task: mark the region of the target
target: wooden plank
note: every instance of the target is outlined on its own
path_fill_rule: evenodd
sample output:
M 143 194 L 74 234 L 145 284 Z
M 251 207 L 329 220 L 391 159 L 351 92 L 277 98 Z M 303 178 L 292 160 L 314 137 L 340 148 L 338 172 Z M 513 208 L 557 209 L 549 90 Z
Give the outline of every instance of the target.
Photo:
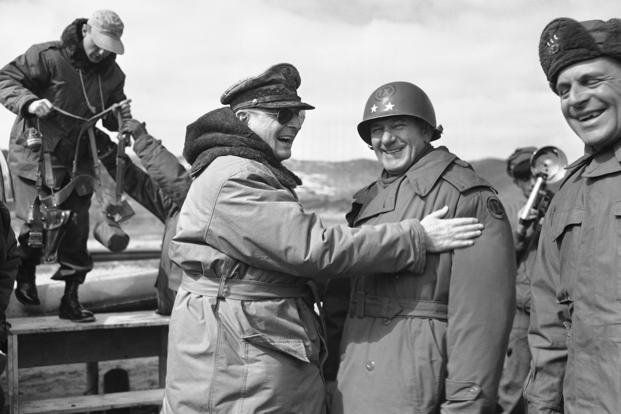
M 161 405 L 164 391 L 163 389 L 134 391 L 94 395 L 67 397 L 28 401 L 23 401 L 22 406 L 21 413 L 26 414 L 38 414 L 71 413 L 93 410 L 105 410 L 117 408 L 131 407 L 149 405 Z
M 19 349 L 18 338 L 17 336 L 9 336 L 7 339 L 7 348 L 8 352 L 7 357 L 7 371 L 8 391 L 10 411 L 10 414 L 19 414 L 19 366 L 18 353 Z
M 160 315 L 150 310 L 145 311 L 104 313 L 96 314 L 96 321 L 88 323 L 78 323 L 52 316 L 13 318 L 10 319 L 11 327 L 9 331 L 9 335 L 17 335 L 33 333 L 54 332 L 66 332 L 105 329 L 111 329 L 127 327 L 156 326 L 161 326 L 168 325 L 169 317 Z
M 58 332 L 34 334 L 26 334 L 17 336 L 19 343 L 18 353 L 20 368 L 55 365 L 84 362 L 92 362 L 153 356 L 159 356 L 161 352 L 161 339 L 163 335 L 160 331 L 168 331 L 168 326 L 157 326 L 153 327 L 125 328 L 94 330 L 62 333 Z
M 167 366 L 168 337 L 168 329 L 161 329 L 160 340 L 160 352 L 158 358 L 158 383 L 160 387 L 165 388 L 165 382 Z

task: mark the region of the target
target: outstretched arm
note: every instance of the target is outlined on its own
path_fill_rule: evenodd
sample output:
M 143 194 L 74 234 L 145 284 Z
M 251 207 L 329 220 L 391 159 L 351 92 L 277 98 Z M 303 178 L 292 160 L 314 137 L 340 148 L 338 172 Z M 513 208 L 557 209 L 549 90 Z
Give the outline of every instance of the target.
M 156 139 L 147 132 L 145 124 L 134 119 L 126 120 L 125 127 L 133 136 L 135 141 L 133 147 L 134 151 L 153 180 L 155 180 L 165 195 L 172 199 L 177 205 L 181 206 L 186 196 L 188 190 L 191 183 L 191 179 L 185 167 L 179 162 L 178 158 L 169 151 L 162 145 L 161 141 Z

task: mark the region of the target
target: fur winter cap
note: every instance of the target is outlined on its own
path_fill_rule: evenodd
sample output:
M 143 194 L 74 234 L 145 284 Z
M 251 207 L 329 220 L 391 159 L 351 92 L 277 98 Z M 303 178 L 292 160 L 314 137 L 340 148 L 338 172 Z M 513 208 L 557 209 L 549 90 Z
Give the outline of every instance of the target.
M 579 22 L 570 18 L 558 18 L 551 21 L 544 29 L 541 35 L 539 45 L 539 56 L 541 65 L 552 89 L 556 94 L 556 83 L 558 76 L 562 70 L 569 66 L 579 62 L 600 57 L 609 57 L 621 61 L 621 19 L 611 19 L 607 21 L 594 20 Z

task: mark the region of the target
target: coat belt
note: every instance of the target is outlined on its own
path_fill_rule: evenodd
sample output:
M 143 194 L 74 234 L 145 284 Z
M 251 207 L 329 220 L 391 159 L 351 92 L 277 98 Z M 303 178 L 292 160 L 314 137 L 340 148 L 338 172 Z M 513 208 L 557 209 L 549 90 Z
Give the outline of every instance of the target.
M 180 285 L 187 291 L 192 293 L 210 297 L 217 297 L 221 299 L 244 300 L 256 300 L 282 298 L 292 298 L 301 297 L 312 298 L 312 294 L 308 286 L 304 284 L 294 284 L 288 285 L 268 283 L 252 280 L 217 278 L 200 277 L 194 278 L 184 274 Z
M 448 305 L 437 301 L 421 300 L 408 301 L 387 297 L 368 295 L 363 292 L 356 292 L 352 297 L 349 310 L 350 317 L 374 317 L 391 319 L 395 317 L 406 317 L 429 318 L 447 321 Z

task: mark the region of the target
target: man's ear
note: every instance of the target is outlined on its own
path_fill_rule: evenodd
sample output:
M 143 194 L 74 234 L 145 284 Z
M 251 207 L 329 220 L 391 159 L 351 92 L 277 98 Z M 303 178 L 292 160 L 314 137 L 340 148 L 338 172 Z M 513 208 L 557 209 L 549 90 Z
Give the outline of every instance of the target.
M 88 24 L 86 23 L 82 25 L 82 27 L 81 31 L 83 38 L 88 32 Z
M 241 122 L 246 123 L 248 122 L 249 114 L 245 111 L 242 110 L 235 113 L 236 116 Z

